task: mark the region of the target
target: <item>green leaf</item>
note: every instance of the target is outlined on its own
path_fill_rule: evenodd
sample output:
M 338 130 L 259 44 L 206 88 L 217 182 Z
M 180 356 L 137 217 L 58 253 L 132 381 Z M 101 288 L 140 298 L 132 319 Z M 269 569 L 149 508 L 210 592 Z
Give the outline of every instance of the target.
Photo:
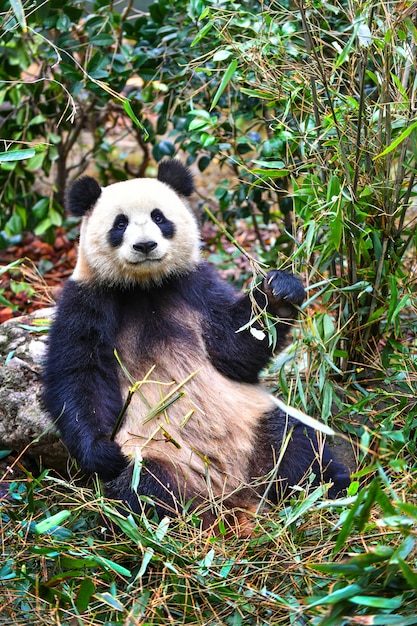
M 39 152 L 34 155 L 34 156 L 30 158 L 25 168 L 29 171 L 36 171 L 40 169 L 41 169 L 44 160 L 46 155 L 46 152 Z
M 22 262 L 22 259 L 18 259 L 10 263 L 5 266 L 0 267 L 0 275 L 4 274 L 4 273 L 9 271 L 9 270 L 19 266 Z
M 232 55 L 232 50 L 220 49 L 215 52 L 213 56 L 213 61 L 216 62 L 223 61 L 227 59 Z
M 135 578 L 135 581 L 141 578 L 145 573 L 149 564 L 151 561 L 154 554 L 154 552 L 153 548 L 147 547 L 149 548 L 145 548 L 145 549 L 141 566 Z
M 285 167 L 285 163 L 281 160 L 277 160 L 269 161 L 254 159 L 253 162 L 254 163 L 259 166 L 263 169 L 270 169 L 282 171 Z
M 169 528 L 170 523 L 170 519 L 168 517 L 164 517 L 160 522 L 155 532 L 155 537 L 159 543 L 164 538 Z
M 39 236 L 45 233 L 52 225 L 52 223 L 48 216 L 40 222 L 39 223 L 34 230 L 34 235 Z
M 409 305 L 410 298 L 410 294 L 407 294 L 401 298 L 400 302 L 398 302 L 394 310 L 390 316 L 388 321 L 393 322 L 397 316 L 398 316 L 401 311 Z
M 105 33 L 101 33 L 101 34 L 96 35 L 89 40 L 89 44 L 91 45 L 98 46 L 107 46 L 111 45 L 114 41 L 114 37 L 110 35 Z
M 195 46 L 198 42 L 202 40 L 206 34 L 210 31 L 214 24 L 214 20 L 210 20 L 205 26 L 203 26 L 199 32 L 190 45 L 190 47 L 191 47 Z
M 49 210 L 49 218 L 53 226 L 61 226 L 62 222 L 62 216 L 57 210 L 52 207 Z
M 351 532 L 354 525 L 354 522 L 359 510 L 362 503 L 366 498 L 366 490 L 361 490 L 358 494 L 352 507 L 345 518 L 337 539 L 333 552 L 335 555 L 340 550 L 345 543 L 348 537 L 350 537 Z
M 219 100 L 223 92 L 228 84 L 232 78 L 238 66 L 238 61 L 234 58 L 229 65 L 223 77 L 215 95 L 212 102 L 210 109 L 211 111 L 215 107 Z
M 324 487 L 321 486 L 317 488 L 298 504 L 290 509 L 290 513 L 288 517 L 285 521 L 284 527 L 288 528 L 309 510 L 312 508 L 316 501 L 323 497 Z
M 355 39 L 356 33 L 354 32 L 343 49 L 342 51 L 336 59 L 335 66 L 337 68 L 341 66 L 346 60 L 347 59 L 350 52 L 352 50 Z
M 342 600 L 349 599 L 354 596 L 359 594 L 357 593 L 363 590 L 360 585 L 356 584 L 352 584 L 346 586 L 331 593 L 326 596 L 318 598 L 316 597 L 306 599 L 306 603 L 311 607 L 325 605 L 329 604 L 332 605 L 337 603 Z
M 397 558 L 398 565 L 410 587 L 417 590 L 417 572 L 412 569 L 404 560 Z
M 15 214 L 16 215 L 12 215 L 5 225 L 5 231 L 13 235 L 17 235 L 20 234 L 23 228 L 23 223 L 21 218 L 19 215 Z
M 417 44 L 417 29 L 415 25 L 410 17 L 406 17 L 404 20 L 405 25 L 406 25 L 408 30 L 412 35 L 415 44 L 416 42 Z
M 85 578 L 81 584 L 76 598 L 75 603 L 77 610 L 81 613 L 85 611 L 88 607 L 91 598 L 95 591 L 95 586 L 90 578 Z
M 69 510 L 63 510 L 35 524 L 35 532 L 38 534 L 45 534 L 49 532 L 54 528 L 62 524 L 71 514 Z
M 190 131 L 200 130 L 207 129 L 207 130 L 211 127 L 210 121 L 196 117 L 189 122 L 188 129 Z
M 4 152 L 0 152 L 0 163 L 18 161 L 34 157 L 36 153 L 35 149 L 29 149 L 15 150 L 11 150 Z
M 145 142 L 149 137 L 149 133 L 145 127 L 139 120 L 133 111 L 130 101 L 124 98 L 123 102 L 123 106 L 126 113 L 129 117 L 134 123 L 134 124 L 140 128 L 143 133 Z
M 131 576 L 131 571 L 111 560 L 96 554 L 93 558 L 97 561 L 95 562 L 102 564 L 107 569 L 109 569 L 122 576 L 129 577 Z
M 110 507 L 104 504 L 103 509 L 107 516 L 118 525 L 118 526 L 133 542 L 137 543 L 141 542 L 143 545 L 144 541 L 143 538 L 135 521 L 132 515 L 125 517 Z
M 40 114 L 33 117 L 33 118 L 29 120 L 27 126 L 29 127 L 40 124 L 43 124 L 48 119 L 43 115 Z
M 285 169 L 278 170 L 274 169 L 263 170 L 261 169 L 255 169 L 251 171 L 253 172 L 252 173 L 260 177 L 265 178 L 280 178 L 285 177 L 289 175 L 289 170 Z
M 103 592 L 105 593 L 97 593 L 93 596 L 97 599 L 103 602 L 109 606 L 114 610 L 121 612 L 123 612 L 125 609 L 124 605 L 121 602 L 115 598 L 109 593 L 107 592 Z
M 327 202 L 337 201 L 339 197 L 341 191 L 341 187 L 339 179 L 337 176 L 333 175 L 330 179 L 328 184 L 327 191 Z
M 251 97 L 267 100 L 275 100 L 276 98 L 275 94 L 273 93 L 264 91 L 259 89 L 259 90 L 245 88 L 241 88 L 241 93 L 243 93 Z
M 407 139 L 412 132 L 417 128 L 417 119 L 401 133 L 390 145 L 386 147 L 383 151 L 373 158 L 374 161 L 390 153 L 406 139 Z
M 32 211 L 38 221 L 39 220 L 43 219 L 47 216 L 49 205 L 49 199 L 44 197 L 45 198 L 41 198 L 38 202 L 34 203 L 36 204 L 32 207 Z
M 135 455 L 132 475 L 131 486 L 132 491 L 137 492 L 140 482 L 142 466 L 142 460 L 139 451 L 136 451 Z
M 387 598 L 376 596 L 355 595 L 355 596 L 349 598 L 349 601 L 356 604 L 364 606 L 373 607 L 384 609 L 393 610 L 399 608 L 402 604 L 403 600 L 402 596 L 397 596 L 393 598 Z
M 19 0 L 10 0 L 10 5 L 12 9 L 16 19 L 18 22 L 23 31 L 26 32 L 27 30 L 26 18 L 23 7 L 22 2 Z

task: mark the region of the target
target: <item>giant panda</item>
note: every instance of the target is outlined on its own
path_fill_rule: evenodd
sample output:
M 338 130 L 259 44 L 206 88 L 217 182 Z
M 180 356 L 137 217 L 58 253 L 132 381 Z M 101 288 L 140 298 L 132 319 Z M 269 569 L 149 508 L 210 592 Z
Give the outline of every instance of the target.
M 277 408 L 272 397 L 259 383 L 259 375 L 272 356 L 267 336 L 262 336 L 259 310 L 276 317 L 277 349 L 281 349 L 306 293 L 299 279 L 283 271 L 271 270 L 261 285 L 249 295 L 240 295 L 227 283 L 221 280 L 213 267 L 201 258 L 199 226 L 187 202 L 194 185 L 191 173 L 178 159 L 161 161 L 156 179 L 147 178 L 118 182 L 103 188 L 88 175 L 75 181 L 67 193 L 67 207 L 73 215 L 82 217 L 78 255 L 75 270 L 63 289 L 50 332 L 43 376 L 44 402 L 69 451 L 86 473 L 96 473 L 103 482 L 106 494 L 138 513 L 151 505 L 159 516 L 180 514 L 190 510 L 206 527 L 215 522 L 220 511 L 257 512 L 260 502 L 276 503 L 291 487 L 307 479 L 312 471 L 315 485 L 321 480 L 332 483 L 330 496 L 345 490 L 350 476 L 315 432 Z

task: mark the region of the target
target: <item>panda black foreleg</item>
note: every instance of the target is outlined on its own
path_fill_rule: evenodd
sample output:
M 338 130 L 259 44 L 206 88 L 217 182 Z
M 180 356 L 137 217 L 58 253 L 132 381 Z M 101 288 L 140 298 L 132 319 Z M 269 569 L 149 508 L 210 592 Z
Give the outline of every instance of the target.
M 204 313 L 206 320 L 204 338 L 211 361 L 218 370 L 231 379 L 251 383 L 257 383 L 260 371 L 269 363 L 273 352 L 265 332 L 263 339 L 253 330 L 263 330 L 262 321 L 253 319 L 262 310 L 278 317 L 275 324 L 276 336 L 275 351 L 279 351 L 285 345 L 292 321 L 298 317 L 297 307 L 304 301 L 305 292 L 300 279 L 285 271 L 271 270 L 262 285 L 253 291 L 251 296 L 247 295 L 236 298 L 222 282 L 212 276 L 204 292 L 206 303 Z M 247 326 L 252 318 L 252 325 Z
M 329 490 L 329 497 L 335 497 L 345 491 L 351 482 L 348 470 L 337 460 L 329 447 L 323 440 L 319 434 L 296 419 L 287 416 L 281 411 L 277 409 L 264 417 L 258 429 L 256 452 L 251 463 L 251 473 L 253 477 L 268 476 L 277 467 L 277 472 L 272 485 L 266 483 L 261 491 L 268 490 L 268 499 L 275 503 L 287 495 L 290 488 L 295 485 L 306 483 L 311 472 L 314 474 L 313 486 L 325 482 L 334 483 Z

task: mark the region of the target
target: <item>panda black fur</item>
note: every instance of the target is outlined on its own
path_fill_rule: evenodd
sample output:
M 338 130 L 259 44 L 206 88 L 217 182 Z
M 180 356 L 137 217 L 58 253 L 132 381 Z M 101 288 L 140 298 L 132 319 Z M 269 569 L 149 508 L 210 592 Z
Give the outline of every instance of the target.
M 97 473 L 106 485 L 107 495 L 125 501 L 134 511 L 141 511 L 141 496 L 151 497 L 160 515 L 175 512 L 191 501 L 207 525 L 213 519 L 208 502 L 223 501 L 228 509 L 255 510 L 268 481 L 260 488 L 259 476 L 272 475 L 288 432 L 292 434 L 267 495 L 275 503 L 287 487 L 301 482 L 312 469 L 317 479 L 334 482 L 331 493 L 336 494 L 349 484 L 349 475 L 325 444 L 319 445 L 316 433 L 277 409 L 270 395 L 258 384 L 258 375 L 272 357 L 267 338 L 259 341 L 248 329 L 237 332 L 251 320 L 254 302 L 247 296 L 241 296 L 219 278 L 214 269 L 201 259 L 198 225 L 185 199 L 194 191 L 191 173 L 179 161 L 170 159 L 160 163 L 157 179 L 136 179 L 101 188 L 91 177 L 82 177 L 71 186 L 66 199 L 70 212 L 83 218 L 77 264 L 62 293 L 50 334 L 44 373 L 44 401 L 69 450 L 86 473 Z M 277 324 L 278 349 L 284 345 L 289 326 L 305 296 L 301 282 L 289 273 L 273 270 L 253 297 L 259 306 L 280 318 Z M 114 441 L 110 438 L 131 386 L 140 380 Z M 132 490 L 133 459 L 143 460 L 138 489 Z M 170 405 L 159 414 L 154 407 Z

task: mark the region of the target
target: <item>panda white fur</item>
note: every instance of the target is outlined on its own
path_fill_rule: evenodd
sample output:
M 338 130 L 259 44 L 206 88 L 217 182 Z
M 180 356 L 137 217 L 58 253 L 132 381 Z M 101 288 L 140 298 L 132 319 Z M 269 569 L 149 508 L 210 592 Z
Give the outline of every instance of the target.
M 300 483 L 312 469 L 318 480 L 332 481 L 334 495 L 347 487 L 350 478 L 344 467 L 333 457 L 327 445 L 319 445 L 315 433 L 277 409 L 269 394 L 259 385 L 258 376 L 272 355 L 266 338 L 260 341 L 248 330 L 240 330 L 252 317 L 254 304 L 277 316 L 278 350 L 284 343 L 291 321 L 297 317 L 296 307 L 304 300 L 304 290 L 299 279 L 285 272 L 272 270 L 260 289 L 249 296 L 240 296 L 216 274 L 215 270 L 200 258 L 199 227 L 185 199 L 194 191 L 191 173 L 179 161 L 171 159 L 160 163 L 157 180 L 146 178 L 117 183 L 102 189 L 90 176 L 74 182 L 67 195 L 68 210 L 82 218 L 78 259 L 75 271 L 63 290 L 50 334 L 48 352 L 43 375 L 45 403 L 70 452 L 86 472 L 99 474 L 110 496 L 124 501 L 135 511 L 142 511 L 143 502 L 151 498 L 159 515 L 181 512 L 187 504 L 200 513 L 206 527 L 216 518 L 215 503 L 222 502 L 225 508 L 254 511 L 267 488 L 268 501 L 276 502 L 289 486 Z M 133 462 L 142 464 L 139 485 L 132 490 Z M 123 407 L 132 384 L 136 383 L 135 391 L 124 415 Z M 116 421 L 123 414 L 120 427 L 112 439 Z M 285 453 L 281 459 L 282 446 L 287 437 Z

